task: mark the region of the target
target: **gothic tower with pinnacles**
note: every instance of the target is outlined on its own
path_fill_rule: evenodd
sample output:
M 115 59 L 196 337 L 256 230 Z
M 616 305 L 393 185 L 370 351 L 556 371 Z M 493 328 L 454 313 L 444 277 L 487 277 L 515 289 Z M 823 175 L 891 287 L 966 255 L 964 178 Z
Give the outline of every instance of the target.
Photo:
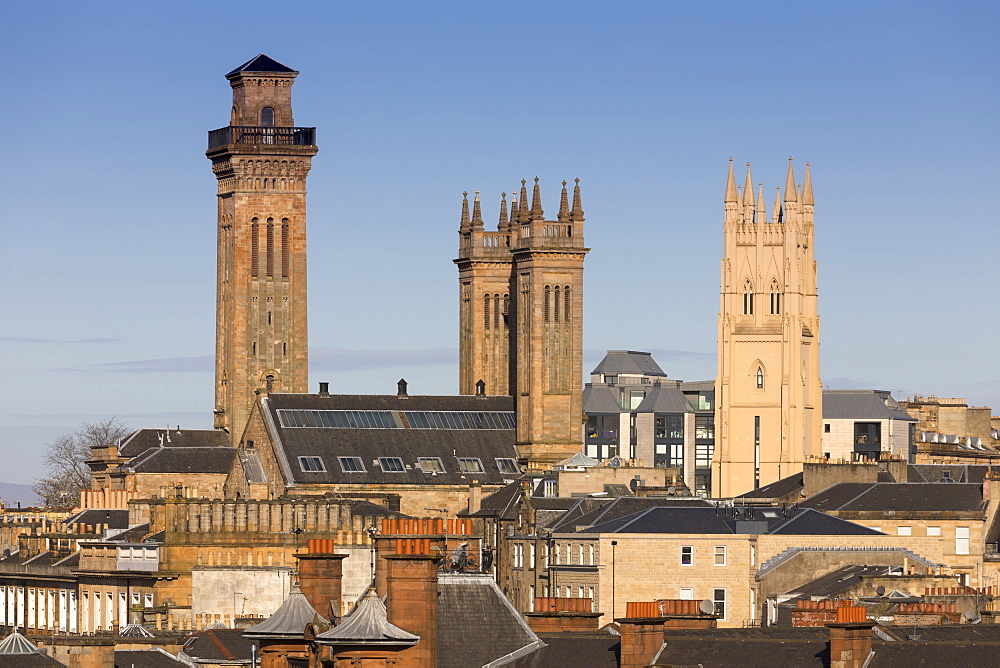
M 521 182 L 520 195 L 512 194 L 509 215 L 505 194 L 502 200 L 497 232 L 485 231 L 477 192 L 470 217 L 467 199 L 463 200 L 458 264 L 460 291 L 460 394 L 509 394 L 515 398 L 517 416 L 517 446 L 519 458 L 532 469 L 543 469 L 582 450 L 582 402 L 583 262 L 588 249 L 584 247 L 583 226 L 584 218 L 578 180 L 575 186 L 571 205 L 564 181 L 556 220 L 545 220 L 537 177 L 529 206 L 526 182 Z
M 797 188 L 790 158 L 784 195 L 777 194 L 769 220 L 760 183 L 755 197 L 749 163 L 742 192 L 736 185 L 731 160 L 725 195 L 724 250 L 721 271 L 721 294 L 718 327 L 718 372 L 716 382 L 716 446 L 713 462 L 713 497 L 738 495 L 801 471 L 806 458 L 820 453 L 822 399 L 819 372 L 819 318 L 817 308 L 817 277 L 814 257 L 813 192 L 808 163 L 801 186 Z
M 215 427 L 229 430 L 238 439 L 257 391 L 306 392 L 308 383 L 306 263 L 306 178 L 317 150 L 314 128 L 294 127 L 290 92 L 297 72 L 261 54 L 226 75 L 233 90 L 231 125 L 210 132 L 207 154 L 218 182 L 218 241 Z

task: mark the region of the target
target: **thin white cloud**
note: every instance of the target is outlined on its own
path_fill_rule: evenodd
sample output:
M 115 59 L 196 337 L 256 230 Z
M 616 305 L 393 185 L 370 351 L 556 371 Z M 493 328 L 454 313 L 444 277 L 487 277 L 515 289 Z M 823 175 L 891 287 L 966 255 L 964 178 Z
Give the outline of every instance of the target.
M 111 338 L 105 338 L 67 339 L 66 340 L 30 337 L 7 336 L 5 337 L 0 337 L 0 341 L 11 343 L 23 343 L 28 344 L 33 343 L 56 344 L 95 344 L 114 343 L 121 342 L 123 339 Z

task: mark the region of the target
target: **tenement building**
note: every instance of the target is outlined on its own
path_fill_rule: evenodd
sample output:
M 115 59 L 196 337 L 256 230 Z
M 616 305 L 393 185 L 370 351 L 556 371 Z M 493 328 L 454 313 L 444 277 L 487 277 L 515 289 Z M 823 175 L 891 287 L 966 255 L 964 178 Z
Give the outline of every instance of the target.
M 564 181 L 556 220 L 545 220 L 540 188 L 536 177 L 530 204 L 525 180 L 521 182 L 520 197 L 513 196 L 508 213 L 505 195 L 501 202 L 498 231 L 485 231 L 477 192 L 470 216 L 467 198 L 463 201 L 458 264 L 460 293 L 460 394 L 472 394 L 481 380 L 490 394 L 511 394 L 516 404 L 518 458 L 531 468 L 544 469 L 581 450 L 583 261 L 588 249 L 584 247 L 583 224 L 584 220 L 578 180 L 571 201 Z
M 290 90 L 298 73 L 261 53 L 226 75 L 234 92 L 230 125 L 209 133 L 208 157 L 218 182 L 218 239 L 215 427 L 228 430 L 236 438 L 246 422 L 255 391 L 307 392 L 308 383 L 306 289 L 306 180 L 316 148 L 315 128 L 294 127 Z
M 718 432 L 713 469 L 713 496 L 732 496 L 770 483 L 801 470 L 805 457 L 820 454 L 822 403 L 819 370 L 819 318 L 817 308 L 817 284 L 813 245 L 813 192 L 808 163 L 801 188 L 797 186 L 790 159 L 784 194 L 777 196 L 769 219 L 761 184 L 755 198 L 749 163 L 743 190 L 736 187 L 731 160 L 725 196 L 724 253 L 721 268 L 721 294 L 718 327 L 718 372 L 716 382 L 716 424 Z

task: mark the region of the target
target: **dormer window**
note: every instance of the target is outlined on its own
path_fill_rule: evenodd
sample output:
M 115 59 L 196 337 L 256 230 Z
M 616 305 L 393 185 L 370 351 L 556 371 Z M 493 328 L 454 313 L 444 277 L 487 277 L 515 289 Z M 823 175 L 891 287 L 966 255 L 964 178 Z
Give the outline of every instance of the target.
M 265 127 L 273 127 L 275 124 L 275 113 L 273 107 L 264 107 L 261 111 L 261 125 Z

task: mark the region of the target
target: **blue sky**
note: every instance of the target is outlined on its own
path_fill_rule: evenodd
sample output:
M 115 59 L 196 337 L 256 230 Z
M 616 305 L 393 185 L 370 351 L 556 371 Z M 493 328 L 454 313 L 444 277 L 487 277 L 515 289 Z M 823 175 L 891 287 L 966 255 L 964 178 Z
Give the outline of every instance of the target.
M 7 482 L 26 482 L 38 474 L 42 444 L 86 421 L 117 415 L 133 426 L 211 426 L 214 319 L 215 182 L 204 154 L 206 131 L 227 124 L 231 95 L 223 74 L 261 51 L 301 72 L 293 91 L 297 124 L 317 127 L 320 151 L 309 179 L 311 385 L 326 379 L 337 392 L 391 392 L 402 375 L 414 393 L 456 392 L 457 290 L 453 263 L 462 190 L 482 189 L 487 219 L 495 219 L 500 192 L 539 175 L 546 208 L 554 214 L 560 180 L 581 177 L 586 214 L 585 346 L 590 367 L 609 348 L 651 349 L 671 378 L 714 378 L 723 189 L 728 157 L 753 164 L 753 175 L 770 192 L 783 182 L 787 156 L 812 165 L 816 199 L 816 253 L 819 269 L 823 380 L 829 387 L 875 387 L 910 393 L 958 396 L 999 409 L 997 292 L 998 6 L 990 2 L 686 3 L 654 2 L 415 3 L 200 2 L 8 3 L 2 11 L 5 97 L 2 224 L 7 271 L 6 316 L 0 322 L 0 354 L 4 367 L 0 432 Z

